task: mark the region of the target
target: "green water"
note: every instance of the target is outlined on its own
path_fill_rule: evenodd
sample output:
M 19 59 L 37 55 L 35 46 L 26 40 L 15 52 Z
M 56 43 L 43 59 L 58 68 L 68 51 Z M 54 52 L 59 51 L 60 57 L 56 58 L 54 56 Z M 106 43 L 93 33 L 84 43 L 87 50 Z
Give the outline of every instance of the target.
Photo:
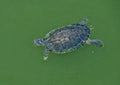
M 120 9 L 119 0 L 0 0 L 0 85 L 120 85 L 120 37 L 119 39 L 120 33 Z M 35 47 L 33 43 L 33 39 L 44 37 L 46 33 L 47 33 L 53 29 L 70 24 L 80 22 L 84 18 L 88 18 L 89 22 L 88 26 L 92 25 L 94 29 L 91 33 L 91 38 L 95 38 L 100 39 L 104 42 L 104 48 L 98 48 L 94 46 L 90 46 L 86 45 L 83 47 L 71 53 L 60 55 L 50 53 L 48 61 L 44 62 L 43 57 L 44 47 Z

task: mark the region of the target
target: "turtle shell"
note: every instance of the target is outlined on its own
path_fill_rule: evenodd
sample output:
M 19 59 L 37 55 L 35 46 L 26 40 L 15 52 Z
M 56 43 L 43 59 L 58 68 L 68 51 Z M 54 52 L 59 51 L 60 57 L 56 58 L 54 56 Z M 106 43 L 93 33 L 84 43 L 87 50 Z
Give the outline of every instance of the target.
M 83 46 L 86 41 L 87 40 L 88 40 L 90 34 L 90 30 L 87 26 L 78 24 L 75 24 L 71 25 L 57 29 L 52 31 L 47 34 L 45 38 L 47 39 L 46 48 L 50 51 L 58 53 L 63 53 L 71 51 L 76 49 L 82 46 Z

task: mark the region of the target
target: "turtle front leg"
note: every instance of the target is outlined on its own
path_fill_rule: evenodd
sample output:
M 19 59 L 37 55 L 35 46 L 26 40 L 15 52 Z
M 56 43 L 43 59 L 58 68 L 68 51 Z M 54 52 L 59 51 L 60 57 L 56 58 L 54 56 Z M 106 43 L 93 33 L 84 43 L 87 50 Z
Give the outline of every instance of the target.
M 88 23 L 88 19 L 84 19 L 79 23 L 82 25 L 86 25 Z
M 48 58 L 49 50 L 47 49 L 45 49 L 44 54 L 43 60 L 47 60 Z
M 104 45 L 102 41 L 100 40 L 93 40 L 89 39 L 85 42 L 90 45 L 90 44 L 95 45 L 99 47 L 103 47 Z

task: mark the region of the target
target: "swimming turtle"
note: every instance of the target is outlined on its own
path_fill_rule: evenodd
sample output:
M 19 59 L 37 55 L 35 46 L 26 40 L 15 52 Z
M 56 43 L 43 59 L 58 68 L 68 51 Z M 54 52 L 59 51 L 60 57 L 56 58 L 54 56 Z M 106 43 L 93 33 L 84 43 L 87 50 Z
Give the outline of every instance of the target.
M 85 43 L 91 45 L 89 44 L 95 45 L 99 47 L 103 47 L 103 44 L 101 40 L 92 40 L 89 38 L 90 32 L 90 30 L 88 26 L 85 25 L 88 23 L 88 19 L 85 19 L 83 20 L 79 23 L 78 24 L 74 24 L 66 26 L 53 30 L 47 34 L 44 38 L 40 39 L 36 39 L 34 40 L 34 44 L 36 44 L 38 46 L 45 46 L 45 50 L 43 59 L 46 60 L 48 59 L 48 56 L 49 52 L 60 53 L 60 54 L 70 52 L 77 49 L 77 48 L 82 47 Z

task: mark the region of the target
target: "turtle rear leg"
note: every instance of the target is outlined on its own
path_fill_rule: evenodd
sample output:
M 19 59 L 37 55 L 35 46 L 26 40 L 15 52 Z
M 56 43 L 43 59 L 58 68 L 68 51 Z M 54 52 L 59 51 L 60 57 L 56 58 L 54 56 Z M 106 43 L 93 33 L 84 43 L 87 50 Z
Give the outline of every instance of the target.
M 48 58 L 49 50 L 47 49 L 45 49 L 44 53 L 43 60 L 47 60 Z
M 102 41 L 100 40 L 93 40 L 89 39 L 85 42 L 90 45 L 90 44 L 95 45 L 99 47 L 103 47 L 104 45 Z

